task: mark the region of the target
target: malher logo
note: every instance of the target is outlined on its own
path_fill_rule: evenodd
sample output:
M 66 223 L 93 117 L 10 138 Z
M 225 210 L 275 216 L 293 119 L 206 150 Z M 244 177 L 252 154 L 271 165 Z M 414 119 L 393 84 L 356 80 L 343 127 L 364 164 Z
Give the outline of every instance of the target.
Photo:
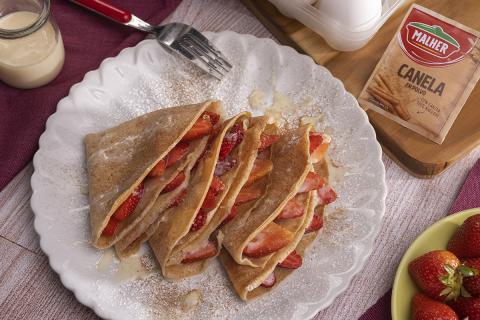
M 413 8 L 403 24 L 398 35 L 398 40 L 402 49 L 409 58 L 418 63 L 425 66 L 441 67 L 453 64 L 463 60 L 464 56 L 471 51 L 478 38 L 472 34 L 460 29 L 449 23 L 436 18 L 426 13 Z
M 407 30 L 407 41 L 412 45 L 429 54 L 444 59 L 459 51 L 460 47 L 457 41 L 447 33 L 445 33 L 441 27 L 435 25 L 431 26 L 418 22 L 411 22 L 406 26 Z

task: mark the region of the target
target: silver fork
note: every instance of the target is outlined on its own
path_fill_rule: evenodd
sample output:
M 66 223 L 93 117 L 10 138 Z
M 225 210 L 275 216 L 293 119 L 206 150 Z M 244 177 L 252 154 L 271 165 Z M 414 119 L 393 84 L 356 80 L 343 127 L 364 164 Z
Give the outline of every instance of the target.
M 101 0 L 71 0 L 71 1 L 124 25 L 149 33 L 155 36 L 158 43 L 168 50 L 176 52 L 211 75 L 220 80 L 229 72 L 232 66 L 218 49 L 204 36 L 199 31 L 188 25 L 181 23 L 171 23 L 161 26 L 152 25 L 142 20 L 129 12 L 114 6 Z

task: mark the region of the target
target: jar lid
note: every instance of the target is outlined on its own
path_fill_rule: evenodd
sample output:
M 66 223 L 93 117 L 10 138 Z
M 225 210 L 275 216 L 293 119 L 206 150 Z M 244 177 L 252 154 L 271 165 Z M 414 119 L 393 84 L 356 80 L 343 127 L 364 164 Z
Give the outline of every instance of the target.
M 13 39 L 20 38 L 28 35 L 38 30 L 45 24 L 49 17 L 51 5 L 50 0 L 44 0 L 42 10 L 38 18 L 35 22 L 28 26 L 22 28 L 14 29 L 4 29 L 0 28 L 0 38 Z

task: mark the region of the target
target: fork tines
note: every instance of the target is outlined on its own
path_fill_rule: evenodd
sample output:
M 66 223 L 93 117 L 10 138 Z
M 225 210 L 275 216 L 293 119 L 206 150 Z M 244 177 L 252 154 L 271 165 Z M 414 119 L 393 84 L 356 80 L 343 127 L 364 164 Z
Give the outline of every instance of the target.
M 226 59 L 219 50 L 214 47 L 207 38 L 197 31 L 192 28 L 190 31 L 184 34 L 177 44 L 180 50 L 188 52 L 193 58 L 193 62 L 206 71 L 218 79 L 221 80 L 226 73 L 229 72 L 232 66 Z

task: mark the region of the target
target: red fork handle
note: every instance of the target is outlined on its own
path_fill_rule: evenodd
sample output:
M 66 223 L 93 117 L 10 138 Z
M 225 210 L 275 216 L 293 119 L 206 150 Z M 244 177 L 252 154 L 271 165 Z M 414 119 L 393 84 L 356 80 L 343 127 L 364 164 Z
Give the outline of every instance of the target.
M 125 24 L 129 22 L 132 17 L 131 13 L 120 8 L 118 8 L 108 3 L 101 0 L 70 0 L 70 1 L 80 5 L 88 9 L 105 16 L 111 19 L 120 23 Z

